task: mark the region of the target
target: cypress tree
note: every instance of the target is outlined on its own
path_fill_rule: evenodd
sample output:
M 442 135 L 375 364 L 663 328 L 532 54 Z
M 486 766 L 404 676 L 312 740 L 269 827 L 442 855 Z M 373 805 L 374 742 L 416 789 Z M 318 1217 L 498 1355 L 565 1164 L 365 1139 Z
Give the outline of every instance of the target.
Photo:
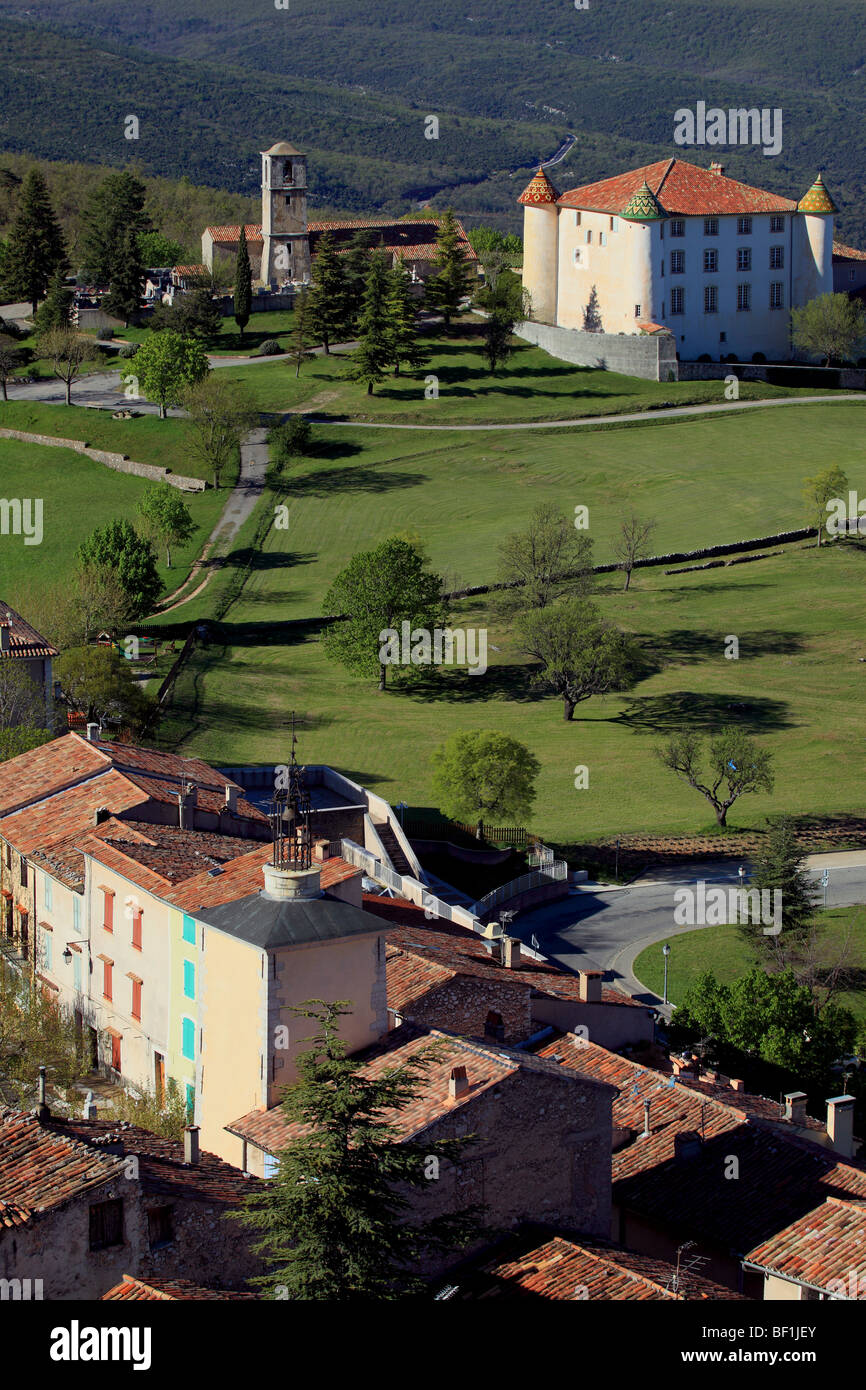
M 3 258 L 3 273 L 4 291 L 12 299 L 20 298 L 30 302 L 34 314 L 55 273 L 66 269 L 66 255 L 63 234 L 53 209 L 44 177 L 39 169 L 35 167 L 28 172 L 21 189 L 16 213 L 7 241 Z
M 319 240 L 313 272 L 313 281 L 310 299 L 310 318 L 313 329 L 321 338 L 325 353 L 329 354 L 331 343 L 346 329 L 349 306 L 347 295 L 347 280 L 341 260 L 337 255 L 332 237 L 326 233 Z M 364 250 L 363 263 L 365 273 L 367 268 L 367 254 Z M 350 265 L 348 278 L 353 280 L 354 270 Z
M 252 274 L 246 238 L 245 227 L 241 225 L 237 256 L 234 295 L 234 317 L 242 337 L 250 318 L 252 295 Z

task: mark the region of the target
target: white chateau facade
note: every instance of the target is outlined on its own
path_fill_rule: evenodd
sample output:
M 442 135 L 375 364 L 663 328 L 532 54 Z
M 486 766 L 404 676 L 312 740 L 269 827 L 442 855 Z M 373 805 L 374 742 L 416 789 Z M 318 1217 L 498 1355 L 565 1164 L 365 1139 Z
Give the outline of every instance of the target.
M 629 335 L 671 333 L 679 358 L 750 361 L 754 353 L 776 361 L 790 357 L 789 310 L 833 289 L 833 225 L 837 209 L 820 176 L 799 202 L 729 179 L 717 162 L 707 169 L 673 158 L 558 195 L 541 168 L 519 199 L 524 208 L 524 284 L 530 293 L 533 319 L 559 328 Z

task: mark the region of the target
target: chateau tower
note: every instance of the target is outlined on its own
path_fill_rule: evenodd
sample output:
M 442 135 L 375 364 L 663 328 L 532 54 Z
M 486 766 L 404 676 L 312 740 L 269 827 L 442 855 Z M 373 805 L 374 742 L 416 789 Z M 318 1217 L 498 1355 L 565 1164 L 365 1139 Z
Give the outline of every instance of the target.
M 278 284 L 287 279 L 304 282 L 310 279 L 310 258 L 307 210 L 307 158 L 288 142 L 282 141 L 262 153 L 262 227 L 263 247 L 260 277 L 265 284 L 273 282 Z
M 543 323 L 557 324 L 558 224 L 557 193 L 541 166 L 537 172 L 518 200 L 524 206 L 524 256 L 523 285 L 529 291 L 533 319 Z
M 816 180 L 797 205 L 798 216 L 795 221 L 795 249 L 797 270 L 794 287 L 794 302 L 803 304 L 816 297 L 833 291 L 833 268 L 832 263 L 834 224 L 834 216 L 838 210 L 823 181 L 820 171 Z

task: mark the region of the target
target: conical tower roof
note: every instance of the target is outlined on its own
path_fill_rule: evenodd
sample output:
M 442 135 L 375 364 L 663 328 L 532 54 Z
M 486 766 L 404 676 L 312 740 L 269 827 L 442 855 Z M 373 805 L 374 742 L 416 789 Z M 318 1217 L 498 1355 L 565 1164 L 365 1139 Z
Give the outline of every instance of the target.
M 798 204 L 798 211 L 809 213 L 836 213 L 838 209 L 826 188 L 820 172 L 810 188 Z
M 538 170 L 518 200 L 519 204 L 536 206 L 556 203 L 559 195 L 549 180 L 541 165 Z
M 639 221 L 663 220 L 667 214 L 656 196 L 649 187 L 648 183 L 644 181 L 641 187 L 632 195 L 621 214 L 624 219 Z

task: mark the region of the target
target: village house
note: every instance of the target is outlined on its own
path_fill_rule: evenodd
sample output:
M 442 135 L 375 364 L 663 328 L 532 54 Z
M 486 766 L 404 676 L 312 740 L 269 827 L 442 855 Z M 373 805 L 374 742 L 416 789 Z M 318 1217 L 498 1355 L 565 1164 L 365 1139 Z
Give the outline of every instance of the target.
M 631 335 L 671 334 L 680 360 L 780 360 L 790 358 L 789 310 L 833 289 L 833 230 L 836 207 L 820 176 L 799 200 L 780 196 L 727 177 L 719 162 L 706 169 L 673 157 L 559 194 L 541 167 L 519 198 L 524 208 L 524 286 L 530 293 L 533 319 L 559 329 Z
M 44 695 L 44 726 L 51 731 L 54 727 L 54 684 L 52 672 L 52 660 L 59 655 L 58 650 L 43 637 L 18 613 L 0 600 L 0 663 L 12 662 L 19 663 L 29 678 Z
M 824 1202 L 749 1252 L 744 1261 L 744 1268 L 764 1276 L 764 1299 L 789 1301 L 866 1300 L 866 1201 L 841 1195 L 826 1197 Z
M 33 1115 L 6 1108 L 0 1110 L 0 1279 L 30 1282 L 28 1295 L 48 1300 L 99 1299 L 130 1272 L 136 1278 L 197 1280 L 205 1269 L 211 1286 L 235 1289 L 262 1268 L 243 1227 L 227 1215 L 241 1205 L 256 1181 L 200 1148 L 198 1130 L 189 1126 L 183 1142 L 168 1141 L 127 1123 L 89 1119 L 64 1120 L 53 1118 L 44 1105 Z

